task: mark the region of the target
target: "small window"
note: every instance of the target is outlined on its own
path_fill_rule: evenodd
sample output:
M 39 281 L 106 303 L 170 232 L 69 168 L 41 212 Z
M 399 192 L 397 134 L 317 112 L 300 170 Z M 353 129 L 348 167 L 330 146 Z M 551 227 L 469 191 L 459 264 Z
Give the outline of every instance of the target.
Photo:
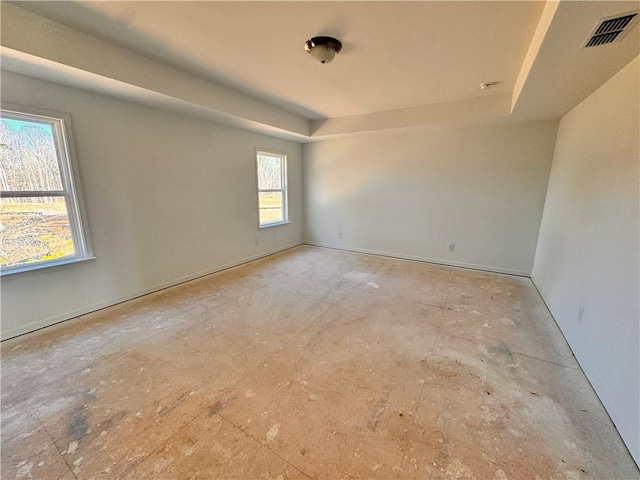
M 259 215 L 259 226 L 264 227 L 288 223 L 287 200 L 286 163 L 286 156 L 281 154 L 257 151 L 257 160 L 258 193 Z
M 77 186 L 74 182 L 72 153 L 69 133 L 65 128 L 65 115 L 48 113 L 44 115 L 3 108 L 0 112 L 0 274 L 7 274 L 86 259 L 90 257 L 82 222 Z

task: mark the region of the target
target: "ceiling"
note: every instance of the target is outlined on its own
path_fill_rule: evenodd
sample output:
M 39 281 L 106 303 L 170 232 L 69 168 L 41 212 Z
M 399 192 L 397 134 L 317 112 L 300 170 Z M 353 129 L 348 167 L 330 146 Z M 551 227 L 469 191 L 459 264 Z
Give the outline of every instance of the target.
M 480 94 L 479 84 L 491 81 L 502 82 L 492 93 L 511 91 L 545 3 L 533 1 L 513 2 L 143 2 L 48 2 L 19 3 L 80 30 L 212 80 L 222 82 L 313 119 L 348 116 L 469 98 Z M 307 38 L 319 35 L 335 36 L 343 42 L 343 50 L 330 65 L 315 64 L 302 47 Z
M 638 54 L 638 27 L 634 28 L 623 41 L 586 51 L 579 48 L 598 18 L 638 9 L 638 2 L 588 1 L 565 1 L 557 2 L 531 1 L 318 2 L 314 1 L 261 2 L 116 2 L 17 2 L 13 5 L 88 35 L 70 40 L 66 60 L 63 53 L 44 53 L 52 39 L 36 38 L 49 24 L 28 32 L 9 16 L 3 23 L 3 69 L 19 56 L 22 63 L 40 63 L 40 71 L 56 69 L 41 62 L 57 63 L 57 82 L 61 76 L 71 77 L 81 71 L 99 75 L 90 82 L 96 85 L 107 79 L 152 91 L 234 116 L 232 109 L 214 105 L 215 99 L 195 101 L 175 86 L 153 86 L 141 71 L 116 74 L 108 44 L 139 55 L 127 64 L 148 68 L 146 59 L 241 94 L 294 115 L 309 123 L 308 132 L 298 129 L 296 135 L 339 134 L 357 130 L 376 130 L 436 122 L 437 118 L 462 117 L 467 110 L 502 117 L 517 115 L 519 119 L 559 118 Z M 316 64 L 302 48 L 307 38 L 320 35 L 336 36 L 345 47 L 330 65 Z M 81 53 L 80 39 L 98 38 L 112 72 L 89 57 L 89 46 Z M 482 82 L 500 82 L 491 90 L 479 90 Z M 3 7 L 3 16 L 18 11 Z M 24 25 L 33 24 L 33 17 L 25 17 Z M 74 67 L 63 75 L 61 67 Z M 253 120 L 267 124 L 256 114 Z

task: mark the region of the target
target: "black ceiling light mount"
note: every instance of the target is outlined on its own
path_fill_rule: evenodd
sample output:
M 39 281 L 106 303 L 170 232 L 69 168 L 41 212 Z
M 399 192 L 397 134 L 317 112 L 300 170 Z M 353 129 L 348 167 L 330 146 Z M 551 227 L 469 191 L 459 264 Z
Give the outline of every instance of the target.
M 314 37 L 306 41 L 303 48 L 317 61 L 322 64 L 325 64 L 331 62 L 337 53 L 341 52 L 342 46 L 340 41 L 332 37 L 324 36 L 317 36 L 319 37 Z

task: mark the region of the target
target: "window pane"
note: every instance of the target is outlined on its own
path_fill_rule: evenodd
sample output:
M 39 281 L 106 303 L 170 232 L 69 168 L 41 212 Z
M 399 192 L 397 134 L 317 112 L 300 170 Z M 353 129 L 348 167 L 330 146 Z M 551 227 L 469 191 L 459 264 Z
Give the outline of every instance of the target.
M 48 198 L 0 199 L 0 262 L 2 266 L 8 266 L 26 264 L 69 256 L 75 253 L 65 199 L 61 197 Z
M 258 155 L 258 186 L 259 190 L 282 189 L 282 175 L 281 170 L 282 166 L 280 157 L 275 157 Z
M 2 190 L 7 191 L 33 191 L 62 190 L 61 179 L 54 140 L 54 133 L 51 124 L 5 118 L 1 118 L 0 123 L 0 181 Z
M 283 200 L 283 192 L 269 192 L 267 193 L 259 193 L 259 209 L 260 225 L 264 224 L 284 221 Z

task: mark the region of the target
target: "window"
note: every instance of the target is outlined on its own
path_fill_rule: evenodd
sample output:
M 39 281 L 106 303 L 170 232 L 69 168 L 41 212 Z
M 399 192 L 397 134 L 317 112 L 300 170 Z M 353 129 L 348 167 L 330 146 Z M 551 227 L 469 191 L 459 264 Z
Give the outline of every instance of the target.
M 48 266 L 68 263 L 91 258 L 82 224 L 77 186 L 74 182 L 70 132 L 65 129 L 66 116 L 49 112 L 27 112 L 21 107 L 0 109 L 0 273 L 7 274 Z
M 264 227 L 288 223 L 287 200 L 286 163 L 286 156 L 281 154 L 257 151 L 257 160 L 258 193 L 259 215 L 259 226 Z

